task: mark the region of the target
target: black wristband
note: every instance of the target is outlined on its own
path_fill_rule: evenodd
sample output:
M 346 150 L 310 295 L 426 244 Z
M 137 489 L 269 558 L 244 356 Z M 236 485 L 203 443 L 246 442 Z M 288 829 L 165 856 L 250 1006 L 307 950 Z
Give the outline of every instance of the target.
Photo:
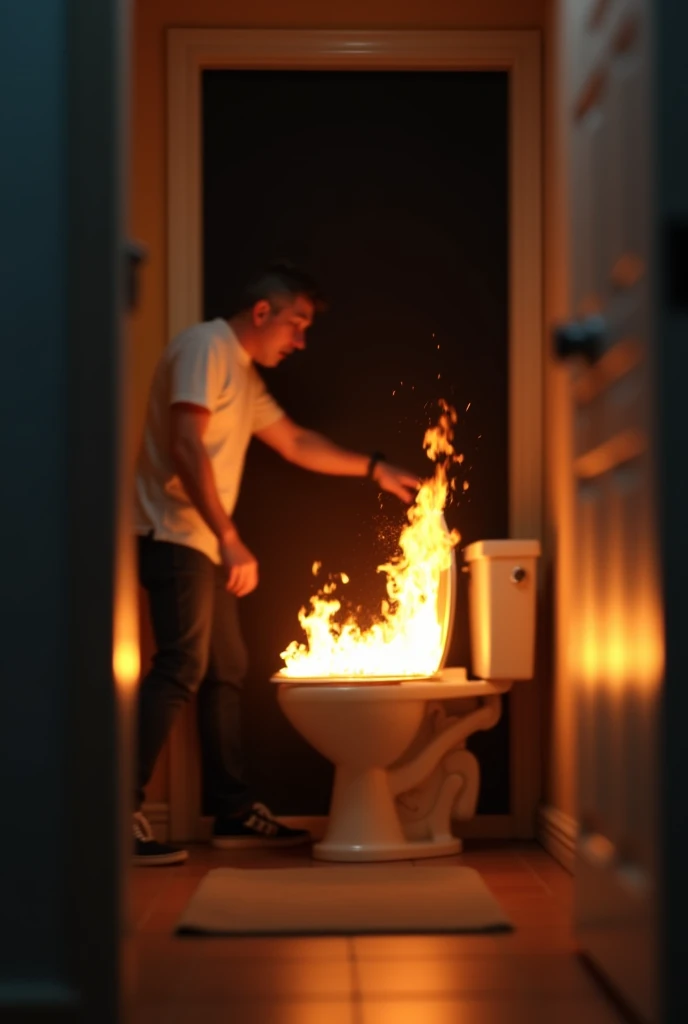
M 378 463 L 385 461 L 385 456 L 380 452 L 374 452 L 371 457 L 369 463 L 366 475 L 367 479 L 372 479 L 375 468 Z

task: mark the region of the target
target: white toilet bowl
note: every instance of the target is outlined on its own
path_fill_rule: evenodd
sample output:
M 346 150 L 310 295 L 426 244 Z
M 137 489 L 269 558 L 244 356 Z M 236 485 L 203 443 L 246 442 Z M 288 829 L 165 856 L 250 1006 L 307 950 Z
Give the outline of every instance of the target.
M 313 848 L 316 859 L 340 861 L 381 861 L 443 856 L 461 851 L 461 841 L 452 835 L 451 818 L 472 818 L 478 798 L 479 768 L 474 756 L 464 747 L 469 734 L 493 727 L 501 715 L 501 695 L 511 688 L 513 680 L 532 677 L 535 616 L 535 566 L 540 544 L 532 541 L 488 541 L 469 546 L 464 554 L 471 573 L 469 591 L 472 649 L 475 668 L 485 679 L 469 680 L 464 668 L 442 668 L 451 638 L 455 606 L 456 570 L 453 563 L 439 589 L 438 618 L 444 633 L 442 661 L 435 674 L 424 678 L 295 678 L 278 673 L 271 681 L 279 684 L 278 701 L 287 718 L 300 734 L 336 767 L 326 836 Z M 461 711 L 448 717 L 443 707 L 446 701 L 461 701 Z M 496 679 L 494 668 L 503 676 Z

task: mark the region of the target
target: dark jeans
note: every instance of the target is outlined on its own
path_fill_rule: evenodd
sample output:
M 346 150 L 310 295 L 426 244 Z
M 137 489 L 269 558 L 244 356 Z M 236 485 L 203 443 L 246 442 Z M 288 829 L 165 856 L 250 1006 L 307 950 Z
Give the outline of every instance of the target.
M 241 741 L 241 688 L 248 661 L 238 619 L 237 599 L 225 589 L 226 573 L 203 554 L 187 546 L 141 537 L 139 541 L 139 578 L 148 593 L 156 651 L 151 669 L 140 684 L 138 716 L 138 758 L 136 804 L 139 808 L 158 757 L 180 708 L 197 692 L 197 712 L 202 761 L 206 812 L 222 816 L 237 816 L 250 808 L 252 801 L 243 777 Z

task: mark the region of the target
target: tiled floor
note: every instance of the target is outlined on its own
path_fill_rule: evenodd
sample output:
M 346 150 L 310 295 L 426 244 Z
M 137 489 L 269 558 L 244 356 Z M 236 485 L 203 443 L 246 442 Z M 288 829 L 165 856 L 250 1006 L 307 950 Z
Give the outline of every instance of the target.
M 579 961 L 570 931 L 572 878 L 536 844 L 470 843 L 462 857 L 422 862 L 424 866 L 456 863 L 476 868 L 516 926 L 512 934 L 333 938 L 174 938 L 174 924 L 203 875 L 212 867 L 229 866 L 256 869 L 288 865 L 328 868 L 309 859 L 307 850 L 232 855 L 200 846 L 192 849 L 188 864 L 168 869 L 133 869 L 131 880 L 131 921 L 133 934 L 129 946 L 135 995 L 130 1024 L 375 1024 L 619 1024 L 622 1018 Z

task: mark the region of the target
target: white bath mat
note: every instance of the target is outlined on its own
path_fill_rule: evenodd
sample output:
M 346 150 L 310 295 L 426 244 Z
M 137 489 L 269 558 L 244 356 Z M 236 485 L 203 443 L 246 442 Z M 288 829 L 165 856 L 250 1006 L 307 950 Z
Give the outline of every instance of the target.
M 325 867 L 245 870 L 229 868 L 211 870 L 203 879 L 186 908 L 176 929 L 182 934 L 275 935 L 402 933 L 483 932 L 511 930 L 512 925 L 477 872 L 471 868 L 367 865 L 329 866 Z

